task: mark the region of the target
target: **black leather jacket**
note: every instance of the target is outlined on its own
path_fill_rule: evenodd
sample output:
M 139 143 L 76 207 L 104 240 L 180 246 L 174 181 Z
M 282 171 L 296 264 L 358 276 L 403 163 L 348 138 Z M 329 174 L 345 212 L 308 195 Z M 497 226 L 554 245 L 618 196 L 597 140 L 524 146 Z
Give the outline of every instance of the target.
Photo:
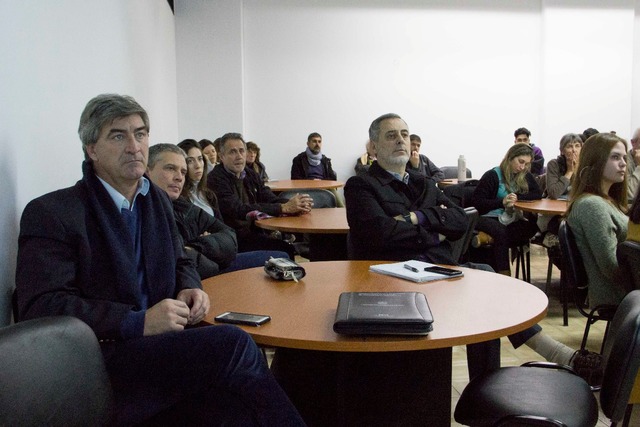
M 177 200 L 173 201 L 174 212 L 178 229 L 187 247 L 191 247 L 210 260 L 217 264 L 219 270 L 226 268 L 236 257 L 238 247 L 236 235 L 233 229 L 225 224 L 220 220 L 210 215 L 187 199 L 180 196 Z M 211 233 L 204 237 L 205 232 Z

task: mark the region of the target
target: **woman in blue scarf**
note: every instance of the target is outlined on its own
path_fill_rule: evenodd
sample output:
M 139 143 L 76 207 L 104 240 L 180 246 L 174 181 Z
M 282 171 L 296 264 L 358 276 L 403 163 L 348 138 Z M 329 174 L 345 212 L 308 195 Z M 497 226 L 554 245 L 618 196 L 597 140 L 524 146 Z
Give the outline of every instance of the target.
M 478 242 L 486 242 L 492 244 L 493 258 L 488 262 L 496 271 L 510 276 L 509 248 L 528 242 L 530 238 L 534 236 L 538 229 L 535 220 L 529 220 L 518 210 L 513 206 L 517 200 L 536 200 L 541 198 L 542 194 L 534 176 L 530 172 L 531 163 L 533 159 L 533 150 L 526 144 L 514 144 L 508 151 L 499 166 L 493 168 L 485 173 L 480 180 L 472 196 L 471 204 L 477 209 L 481 216 L 476 227 L 480 232 L 477 237 Z

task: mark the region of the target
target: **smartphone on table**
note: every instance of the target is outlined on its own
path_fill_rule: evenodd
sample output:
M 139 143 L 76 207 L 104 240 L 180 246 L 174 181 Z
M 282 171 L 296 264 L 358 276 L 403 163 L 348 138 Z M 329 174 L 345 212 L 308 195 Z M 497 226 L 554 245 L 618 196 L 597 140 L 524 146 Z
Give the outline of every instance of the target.
M 251 314 L 247 313 L 232 312 L 228 311 L 223 313 L 219 315 L 214 318 L 216 322 L 225 323 L 245 325 L 254 326 L 258 326 L 266 323 L 271 320 L 270 316 L 266 315 Z
M 459 270 L 457 270 L 444 267 L 437 266 L 434 266 L 430 267 L 425 267 L 424 270 L 426 271 L 444 275 L 452 277 L 461 275 L 463 273 Z

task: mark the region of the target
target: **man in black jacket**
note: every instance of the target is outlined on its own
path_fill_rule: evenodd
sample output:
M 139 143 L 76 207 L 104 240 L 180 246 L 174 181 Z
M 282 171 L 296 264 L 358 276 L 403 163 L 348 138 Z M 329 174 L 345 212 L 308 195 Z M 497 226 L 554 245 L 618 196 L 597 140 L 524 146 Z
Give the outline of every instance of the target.
M 181 195 L 185 181 L 185 177 L 187 169 L 186 155 L 182 149 L 176 145 L 170 144 L 157 144 L 149 148 L 148 175 L 151 181 L 167 193 L 172 202 L 177 226 L 185 244 L 185 251 L 188 257 L 194 261 L 201 279 L 205 279 L 221 273 L 247 268 L 262 266 L 270 257 L 279 258 L 288 256 L 286 252 L 274 251 L 255 251 L 238 254 L 237 240 L 235 231 L 220 219 L 211 215 Z
M 333 171 L 330 159 L 321 153 L 322 142 L 322 138 L 319 133 L 315 132 L 308 135 L 307 145 L 307 149 L 295 157 L 292 162 L 291 175 L 291 179 L 306 179 L 333 180 L 337 180 L 337 174 Z
M 447 239 L 454 240 L 460 238 L 468 227 L 465 213 L 436 188 L 434 181 L 411 171 L 404 171 L 410 155 L 410 136 L 407 124 L 399 115 L 391 113 L 381 116 L 372 122 L 369 133 L 377 158 L 366 174 L 350 178 L 345 185 L 345 195 L 350 235 L 351 257 L 357 259 L 378 259 L 402 261 L 412 259 L 438 264 L 455 265 Z M 516 349 L 524 343 L 550 361 L 569 365 L 575 353 L 572 349 L 542 333 L 539 324 L 508 337 Z M 499 339 L 467 346 L 470 378 L 485 370 L 498 368 L 500 361 L 499 356 L 500 348 Z M 493 271 L 489 266 L 469 263 L 468 267 Z
M 258 250 L 274 250 L 287 252 L 292 260 L 295 253 L 292 245 L 280 240 L 269 238 L 252 223 L 256 220 L 267 216 L 298 215 L 310 212 L 313 206 L 313 200 L 308 194 L 298 194 L 290 199 L 278 197 L 268 188 L 253 169 L 246 167 L 246 144 L 240 133 L 227 133 L 221 139 L 219 152 L 221 161 L 208 175 L 207 184 L 216 194 L 225 223 L 235 229 L 238 238 L 239 252 L 244 252 Z
M 382 117 L 370 138 L 378 159 L 371 166 L 366 174 L 350 178 L 345 187 L 345 195 L 350 234 L 350 242 L 356 259 L 416 259 L 433 263 L 456 264 L 451 255 L 451 247 L 447 239 L 456 240 L 466 232 L 467 219 L 463 209 L 454 204 L 436 187 L 435 182 L 412 170 L 404 171 L 410 156 L 410 148 L 408 126 L 398 115 L 390 114 Z

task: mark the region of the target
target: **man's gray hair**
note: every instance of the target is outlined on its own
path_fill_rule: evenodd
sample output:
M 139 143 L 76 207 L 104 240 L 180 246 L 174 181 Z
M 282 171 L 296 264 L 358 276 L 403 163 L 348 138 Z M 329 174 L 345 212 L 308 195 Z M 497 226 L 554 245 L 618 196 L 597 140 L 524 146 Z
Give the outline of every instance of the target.
M 235 133 L 231 132 L 233 133 L 227 133 L 222 136 L 220 140 L 220 150 L 219 150 L 223 155 L 225 152 L 225 146 L 227 142 L 228 141 L 233 139 L 234 140 L 240 140 L 242 141 L 245 148 L 246 150 L 246 143 L 243 138 L 243 136 L 239 133 Z
M 391 119 L 399 119 L 403 120 L 398 114 L 392 113 L 387 113 L 375 119 L 371 124 L 369 130 L 369 137 L 372 142 L 377 143 L 379 136 L 381 124 L 384 120 Z
M 132 97 L 126 95 L 110 94 L 101 94 L 90 100 L 86 105 L 81 115 L 78 131 L 82 144 L 83 151 L 85 154 L 85 159 L 89 160 L 86 149 L 87 146 L 95 144 L 98 140 L 102 129 L 106 124 L 111 124 L 114 120 L 136 114 L 140 116 L 148 132 L 150 128 L 148 114 Z
M 174 144 L 161 143 L 151 146 L 149 149 L 148 168 L 153 169 L 159 158 L 162 153 L 169 152 L 177 154 L 182 156 L 186 159 L 187 155 L 181 148 Z

